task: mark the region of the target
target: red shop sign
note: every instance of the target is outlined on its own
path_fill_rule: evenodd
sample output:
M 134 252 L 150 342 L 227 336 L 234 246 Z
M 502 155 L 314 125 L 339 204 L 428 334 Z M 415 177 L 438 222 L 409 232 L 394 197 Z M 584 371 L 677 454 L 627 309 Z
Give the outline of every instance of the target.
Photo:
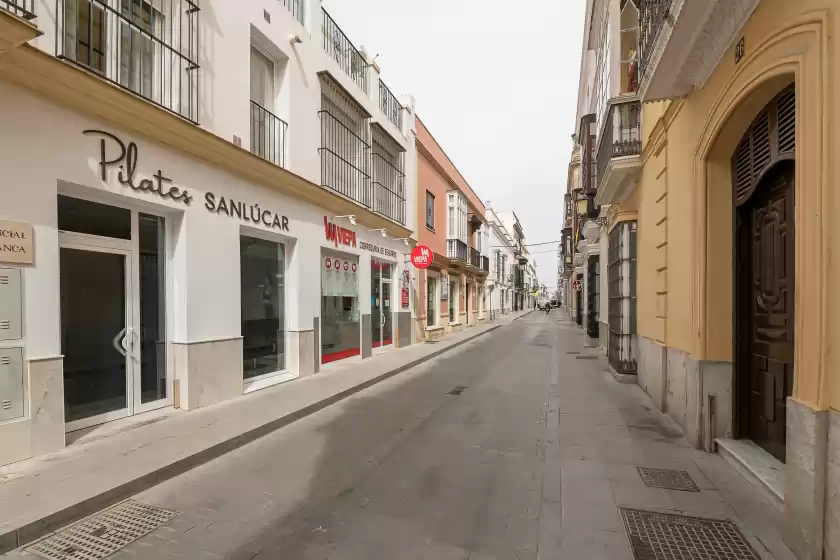
M 431 265 L 433 258 L 431 249 L 427 246 L 423 245 L 417 245 L 412 251 L 410 256 L 411 262 L 417 269 L 427 269 Z
M 330 258 L 331 257 L 326 257 L 325 261 L 325 265 L 327 269 L 331 268 L 332 262 Z
M 349 263 L 346 261 L 345 260 L 343 267 L 344 271 L 348 271 L 349 267 Z

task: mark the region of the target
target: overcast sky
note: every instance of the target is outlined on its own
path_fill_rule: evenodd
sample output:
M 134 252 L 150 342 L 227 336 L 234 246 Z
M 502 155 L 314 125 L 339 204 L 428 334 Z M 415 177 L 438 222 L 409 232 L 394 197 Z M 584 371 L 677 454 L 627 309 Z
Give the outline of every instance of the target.
M 383 80 L 397 96 L 407 92 L 415 95 L 418 114 L 479 196 L 500 211 L 513 209 L 520 218 L 528 243 L 560 240 L 563 200 L 575 115 L 585 0 L 325 0 L 323 5 L 358 48 L 363 45 L 372 56 L 377 54 Z M 556 244 L 530 248 L 537 263 L 539 280 L 550 288 L 556 287 Z

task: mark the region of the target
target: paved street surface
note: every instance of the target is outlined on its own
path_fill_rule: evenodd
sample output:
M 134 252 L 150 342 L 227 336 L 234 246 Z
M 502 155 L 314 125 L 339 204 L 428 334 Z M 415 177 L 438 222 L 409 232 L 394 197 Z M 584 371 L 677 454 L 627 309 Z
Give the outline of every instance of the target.
M 638 386 L 615 383 L 601 351 L 592 347 L 582 331 L 557 310 L 551 314 L 533 313 L 442 356 L 392 378 L 209 463 L 136 496 L 135 500 L 179 512 L 175 520 L 124 549 L 114 558 L 133 559 L 434 560 L 630 560 L 632 556 L 619 511 L 619 506 L 733 520 L 762 558 L 792 559 L 780 539 L 781 514 L 720 457 L 690 449 L 674 424 L 655 410 Z M 701 491 L 685 492 L 646 487 L 635 467 L 687 470 Z M 33 557 L 16 551 L 9 558 Z

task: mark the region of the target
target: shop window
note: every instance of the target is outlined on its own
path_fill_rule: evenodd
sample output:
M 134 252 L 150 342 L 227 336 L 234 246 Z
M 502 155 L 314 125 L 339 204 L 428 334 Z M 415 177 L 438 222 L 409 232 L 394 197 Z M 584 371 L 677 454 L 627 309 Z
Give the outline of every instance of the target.
M 166 330 L 165 269 L 166 264 L 165 243 L 165 218 L 141 213 L 138 217 L 139 226 L 139 277 L 140 301 L 141 403 L 147 403 L 166 398 Z
M 322 302 L 321 319 L 322 364 L 350 357 L 359 355 L 361 350 L 361 340 L 358 287 L 359 262 L 357 257 L 324 251 L 322 256 L 321 275 Z
M 285 302 L 285 262 L 284 245 L 266 240 L 243 236 L 240 240 L 241 312 L 241 326 L 243 339 L 244 378 L 248 380 L 285 370 L 285 324 L 284 320 Z
M 436 278 L 428 275 L 427 282 L 427 290 L 426 294 L 427 304 L 427 327 L 433 327 L 436 323 L 436 303 L 437 299 L 436 288 Z
M 127 240 L 131 239 L 131 210 L 70 197 L 58 195 L 58 229 L 62 231 L 86 234 Z

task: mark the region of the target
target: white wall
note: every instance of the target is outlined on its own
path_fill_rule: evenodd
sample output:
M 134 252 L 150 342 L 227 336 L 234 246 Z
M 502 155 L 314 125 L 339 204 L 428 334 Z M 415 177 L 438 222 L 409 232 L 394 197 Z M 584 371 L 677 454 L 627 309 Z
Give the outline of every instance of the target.
M 413 231 L 415 222 L 416 149 L 412 132 L 414 124 L 413 98 L 403 98 L 411 103 L 411 110 L 403 110 L 403 130 L 398 130 L 379 109 L 379 72 L 374 65 L 368 69 L 368 93 L 363 92 L 324 50 L 321 30 L 322 20 L 320 0 L 305 0 L 305 26 L 300 24 L 278 0 L 202 0 L 199 18 L 200 51 L 199 126 L 231 142 L 235 135 L 241 139 L 243 149 L 250 149 L 250 46 L 252 41 L 278 62 L 275 106 L 272 112 L 288 123 L 286 142 L 286 168 L 317 184 L 321 183 L 320 155 L 321 131 L 318 112 L 321 108 L 319 73 L 326 71 L 360 104 L 372 115 L 371 123 L 379 123 L 406 151 L 406 226 Z M 50 54 L 56 54 L 56 26 L 52 24 L 56 17 L 56 0 L 35 0 L 35 8 L 43 35 L 32 43 Z M 349 36 L 358 49 L 363 38 Z M 303 43 L 293 44 L 289 39 L 299 36 Z M 265 20 L 264 12 L 270 14 L 270 23 Z
M 8 201 L 0 210 L 0 218 L 31 222 L 34 227 L 36 265 L 25 268 L 25 319 L 27 359 L 60 355 L 59 322 L 59 267 L 56 196 L 61 191 L 119 205 L 126 205 L 165 215 L 173 224 L 174 250 L 171 264 L 175 284 L 171 298 L 175 318 L 171 338 L 174 342 L 191 342 L 240 336 L 239 235 L 250 228 L 287 244 L 287 329 L 292 330 L 311 330 L 313 317 L 319 316 L 320 302 L 320 279 L 321 247 L 335 247 L 325 239 L 323 220 L 325 211 L 263 186 L 249 183 L 201 162 L 180 156 L 177 152 L 49 104 L 0 81 L 0 121 L 10 134 L 0 135 L 0 167 L 4 172 L 0 185 L 0 200 Z M 189 207 L 149 192 L 135 191 L 118 183 L 115 170 L 110 170 L 107 182 L 100 179 L 99 138 L 81 135 L 84 129 L 101 129 L 117 135 L 125 142 L 134 141 L 138 146 L 137 178 L 153 176 L 159 169 L 180 189 L 189 191 L 195 199 Z M 261 225 L 245 224 L 237 219 L 209 211 L 205 206 L 205 193 L 209 191 L 288 216 L 290 231 L 281 233 Z M 395 274 L 398 278 L 406 264 L 402 252 L 408 249 L 403 243 L 349 224 L 340 224 L 355 231 L 359 240 L 397 250 L 396 261 Z M 370 252 L 358 248 L 344 250 L 360 254 L 360 269 L 369 271 Z M 360 296 L 370 292 L 364 274 L 360 278 Z M 361 297 L 362 313 L 369 312 L 370 298 Z

